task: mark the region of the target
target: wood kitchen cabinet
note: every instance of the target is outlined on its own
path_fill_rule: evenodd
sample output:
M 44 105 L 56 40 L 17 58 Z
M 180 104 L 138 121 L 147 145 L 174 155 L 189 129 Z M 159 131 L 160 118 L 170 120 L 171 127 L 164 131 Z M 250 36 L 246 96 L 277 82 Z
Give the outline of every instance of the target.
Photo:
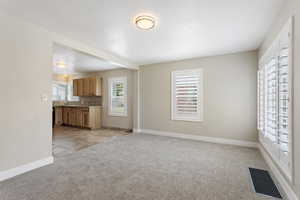
M 76 126 L 76 109 L 72 108 L 71 108 L 69 112 L 69 124 L 73 126 Z
M 90 123 L 89 116 L 89 112 L 86 112 L 86 111 L 82 113 L 83 119 L 82 127 L 83 125 L 83 127 L 88 128 L 90 125 L 89 121 Z
M 84 93 L 83 92 L 84 88 L 84 84 L 83 86 L 84 82 L 83 79 L 78 79 L 77 82 L 77 96 L 85 96 L 83 95 Z
M 77 109 L 75 110 L 76 116 L 76 121 L 75 126 L 82 127 L 83 127 L 83 113 L 81 109 Z
M 101 78 L 93 77 L 88 77 L 90 78 L 74 79 L 73 82 L 73 95 L 76 96 L 101 96 L 102 94 L 102 80 Z
M 88 79 L 89 83 L 89 94 L 92 96 L 97 96 L 96 88 L 98 87 L 96 87 L 97 83 L 96 80 L 98 80 L 94 77 Z M 98 94 L 98 96 L 101 96 L 101 94 Z
M 73 96 L 78 96 L 78 91 L 77 93 L 78 89 L 78 79 L 74 79 L 76 80 L 73 80 Z
M 90 83 L 89 78 L 85 78 L 84 80 L 83 78 L 83 96 L 91 96 L 90 91 Z
M 77 107 L 78 106 L 74 107 L 63 106 L 62 109 L 62 120 L 64 125 L 68 125 L 73 126 L 87 128 L 92 129 L 96 129 L 101 128 L 101 106 L 97 106 Z
M 63 123 L 64 124 L 69 124 L 69 118 L 70 108 L 64 107 L 62 109 Z
M 62 107 L 56 107 L 54 108 L 55 116 L 55 125 L 62 125 L 63 123 L 63 111 Z

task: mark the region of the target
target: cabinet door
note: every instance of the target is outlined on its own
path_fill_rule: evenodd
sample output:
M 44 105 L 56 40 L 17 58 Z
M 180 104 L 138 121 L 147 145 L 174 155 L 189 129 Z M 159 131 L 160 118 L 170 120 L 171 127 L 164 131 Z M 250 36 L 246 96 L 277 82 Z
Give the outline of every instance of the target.
M 73 96 L 78 96 L 78 79 L 74 79 L 73 82 Z
M 95 77 L 91 77 L 90 79 L 89 77 L 89 90 L 90 96 L 96 96 L 96 78 Z
M 84 80 L 83 78 L 83 96 L 91 96 L 90 93 L 90 83 L 89 78 L 85 78 Z
M 101 107 L 97 106 L 98 107 L 90 107 L 89 112 L 89 128 L 94 129 L 102 128 L 101 127 Z
M 71 110 L 70 108 L 69 115 L 69 124 L 73 126 L 76 126 L 76 109 L 72 108 Z
M 77 86 L 77 96 L 83 96 L 83 79 L 78 79 Z
M 83 127 L 89 128 L 90 127 L 89 118 L 89 112 L 88 111 L 84 111 L 83 114 Z
M 55 124 L 57 125 L 61 125 L 63 122 L 63 108 L 59 107 L 56 107 L 55 110 Z
M 101 96 L 102 94 L 102 79 L 100 78 L 95 78 L 95 96 Z
M 63 108 L 63 124 L 69 124 L 69 112 L 68 108 Z
M 76 112 L 76 126 L 83 127 L 83 111 L 82 113 L 81 109 L 77 109 Z

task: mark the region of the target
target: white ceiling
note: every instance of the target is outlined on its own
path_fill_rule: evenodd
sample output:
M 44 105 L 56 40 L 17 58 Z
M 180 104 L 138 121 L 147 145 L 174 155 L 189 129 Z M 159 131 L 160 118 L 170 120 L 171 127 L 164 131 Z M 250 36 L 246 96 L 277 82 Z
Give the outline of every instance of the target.
M 262 41 L 267 31 L 285 0 L 128 0 L 33 0 L 0 0 L 0 9 L 13 15 L 19 16 L 51 30 L 76 40 L 82 41 L 99 49 L 108 51 L 137 64 L 146 64 L 197 57 L 222 54 L 257 49 Z M 133 17 L 140 12 L 150 13 L 157 17 L 158 25 L 153 31 L 143 31 L 136 28 L 133 22 Z
M 53 50 L 53 72 L 56 74 L 68 74 L 85 73 L 94 72 L 113 69 L 120 68 L 119 64 L 112 63 L 109 61 L 104 60 L 84 53 L 74 50 L 70 48 L 59 45 L 54 45 Z M 66 66 L 62 68 L 62 67 L 57 66 L 57 63 L 61 63 L 60 62 L 64 63 Z

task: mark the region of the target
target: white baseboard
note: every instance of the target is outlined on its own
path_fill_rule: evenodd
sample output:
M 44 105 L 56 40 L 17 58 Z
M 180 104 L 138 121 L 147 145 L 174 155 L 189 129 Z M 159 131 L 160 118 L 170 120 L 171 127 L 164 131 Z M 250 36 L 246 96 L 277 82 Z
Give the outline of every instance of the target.
M 133 131 L 135 133 L 140 133 L 141 131 L 141 129 L 138 129 L 134 128 Z
M 273 161 L 267 152 L 261 144 L 258 145 L 258 146 L 261 153 L 266 162 L 270 168 L 273 174 L 279 183 L 281 187 L 284 191 L 287 196 L 288 199 L 291 200 L 299 200 L 296 194 L 293 190 L 290 185 L 285 178 Z
M 137 130 L 133 130 L 137 133 L 143 133 L 155 135 L 165 136 L 178 138 L 195 140 L 200 141 L 215 143 L 225 144 L 241 146 L 245 147 L 258 148 L 258 143 L 254 142 L 244 141 L 240 140 L 226 139 L 220 138 L 210 137 L 195 135 L 185 134 L 181 133 L 169 132 L 155 130 L 147 129 L 135 129 Z
M 13 177 L 30 171 L 36 169 L 53 163 L 54 162 L 54 158 L 52 156 L 47 158 L 46 158 L 33 162 L 23 165 L 20 166 L 15 168 L 4 171 L 0 171 L 0 182 L 8 179 Z

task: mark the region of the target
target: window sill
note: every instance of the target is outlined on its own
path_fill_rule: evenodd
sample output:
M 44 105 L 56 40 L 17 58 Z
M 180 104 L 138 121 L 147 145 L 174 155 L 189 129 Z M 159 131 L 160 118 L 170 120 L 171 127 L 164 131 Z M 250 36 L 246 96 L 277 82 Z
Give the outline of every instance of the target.
M 201 119 L 187 119 L 175 118 L 170 119 L 173 121 L 179 121 L 192 122 L 202 122 L 205 120 Z
M 128 117 L 128 115 L 126 114 L 119 114 L 109 113 L 109 116 L 114 117 Z

